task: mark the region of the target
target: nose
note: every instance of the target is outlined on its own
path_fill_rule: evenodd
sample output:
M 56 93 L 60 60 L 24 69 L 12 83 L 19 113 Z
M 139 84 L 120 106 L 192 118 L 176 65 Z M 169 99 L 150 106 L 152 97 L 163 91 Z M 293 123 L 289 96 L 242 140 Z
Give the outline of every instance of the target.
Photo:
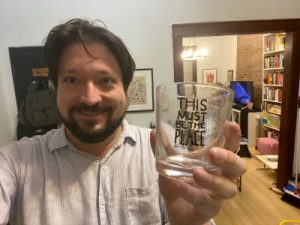
M 87 82 L 80 96 L 80 102 L 84 103 L 88 105 L 94 105 L 96 103 L 100 102 L 102 100 L 101 93 L 101 92 L 97 86 L 92 82 Z

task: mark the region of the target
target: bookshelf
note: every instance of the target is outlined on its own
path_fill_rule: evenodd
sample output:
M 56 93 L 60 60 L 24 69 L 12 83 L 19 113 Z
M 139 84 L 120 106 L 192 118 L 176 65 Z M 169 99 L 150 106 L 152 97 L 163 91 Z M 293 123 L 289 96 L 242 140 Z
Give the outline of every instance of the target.
M 265 136 L 272 137 L 279 140 L 280 125 L 281 115 L 282 91 L 284 75 L 284 64 L 285 42 L 286 33 L 271 33 L 263 35 L 263 68 L 262 75 L 263 73 L 262 82 L 262 122 L 265 132 Z

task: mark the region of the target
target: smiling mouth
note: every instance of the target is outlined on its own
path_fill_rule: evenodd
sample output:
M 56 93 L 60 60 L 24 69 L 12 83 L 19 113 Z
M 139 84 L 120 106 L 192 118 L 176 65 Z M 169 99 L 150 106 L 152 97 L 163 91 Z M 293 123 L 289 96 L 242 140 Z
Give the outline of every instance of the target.
M 71 114 L 72 112 L 78 115 L 80 118 L 90 120 L 102 119 L 104 115 L 109 115 L 111 110 L 110 107 L 102 105 L 101 107 L 99 104 L 90 105 L 82 104 L 78 104 L 80 105 L 73 106 L 70 111 Z
M 77 110 L 76 113 L 80 115 L 79 116 L 85 119 L 96 119 L 100 117 L 102 118 L 107 112 L 107 110 L 92 110 L 94 111 L 88 110 Z

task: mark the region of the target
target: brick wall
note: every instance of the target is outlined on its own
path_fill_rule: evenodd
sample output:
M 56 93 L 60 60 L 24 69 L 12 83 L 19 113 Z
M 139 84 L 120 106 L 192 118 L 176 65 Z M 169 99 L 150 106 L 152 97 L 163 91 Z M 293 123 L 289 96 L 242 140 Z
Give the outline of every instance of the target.
M 244 81 L 249 80 L 253 81 L 254 88 L 253 93 L 254 91 L 254 106 L 260 108 L 261 104 L 262 92 L 262 64 L 263 60 L 262 56 L 263 52 L 263 35 L 259 34 L 253 35 L 238 35 L 237 40 L 237 63 L 236 80 L 240 80 Z

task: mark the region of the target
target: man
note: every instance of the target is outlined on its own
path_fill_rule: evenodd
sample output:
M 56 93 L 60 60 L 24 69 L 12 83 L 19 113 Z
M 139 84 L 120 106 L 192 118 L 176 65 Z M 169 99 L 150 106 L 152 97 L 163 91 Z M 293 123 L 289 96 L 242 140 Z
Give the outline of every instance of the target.
M 57 108 L 63 122 L 63 126 L 44 135 L 31 138 L 25 138 L 0 149 L 0 224 L 5 224 L 10 220 L 11 224 L 90 224 L 152 224 L 204 224 L 217 213 L 223 200 L 234 197 L 237 188 L 233 181 L 245 171 L 245 163 L 232 152 L 224 149 L 214 148 L 208 152 L 212 162 L 223 169 L 223 175 L 212 175 L 198 168 L 193 171 L 195 184 L 191 185 L 180 180 L 164 177 L 158 177 L 155 167 L 155 159 L 151 147 L 155 139 L 154 131 L 130 125 L 124 119 L 127 107 L 127 91 L 135 69 L 135 64 L 128 51 L 120 39 L 106 29 L 84 20 L 75 19 L 52 28 L 45 42 L 45 53 L 50 75 L 57 88 Z M 225 147 L 233 150 L 237 148 L 240 134 L 238 126 L 228 123 Z

